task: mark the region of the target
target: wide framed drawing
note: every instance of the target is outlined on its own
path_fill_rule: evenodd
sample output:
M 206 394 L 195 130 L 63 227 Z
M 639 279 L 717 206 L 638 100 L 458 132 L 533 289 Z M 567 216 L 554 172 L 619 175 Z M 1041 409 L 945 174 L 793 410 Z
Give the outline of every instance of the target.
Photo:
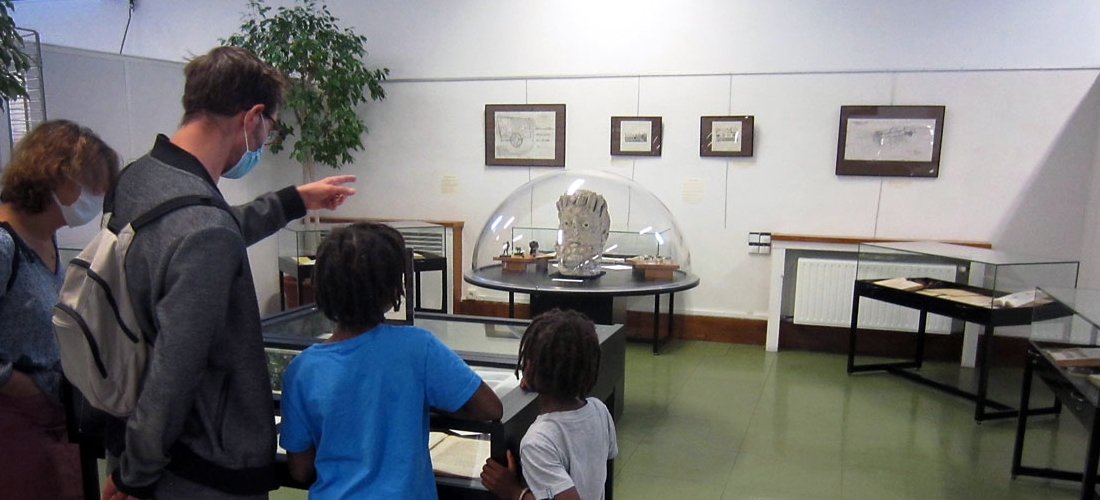
M 753 146 L 754 116 L 701 116 L 700 121 L 700 156 L 753 157 Z
M 921 106 L 842 106 L 840 117 L 836 175 L 927 177 L 938 177 L 945 107 L 933 105 Z
M 611 155 L 661 156 L 662 129 L 662 117 L 611 117 Z
M 518 166 L 542 166 L 565 167 L 565 104 L 510 105 L 506 104 L 486 104 L 485 109 L 485 165 Z

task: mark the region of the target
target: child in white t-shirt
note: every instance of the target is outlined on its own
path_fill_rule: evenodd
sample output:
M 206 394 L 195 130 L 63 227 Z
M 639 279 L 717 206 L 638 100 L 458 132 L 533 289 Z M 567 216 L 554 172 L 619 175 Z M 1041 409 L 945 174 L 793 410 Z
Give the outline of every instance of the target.
M 518 473 L 514 457 L 508 452 L 507 467 L 489 458 L 480 477 L 486 488 L 504 500 L 580 499 L 599 500 L 604 498 L 607 464 L 618 452 L 614 422 L 606 406 L 598 398 L 586 397 L 595 385 L 600 359 L 599 341 L 592 322 L 576 311 L 555 309 L 539 315 L 526 330 L 520 344 L 516 374 L 522 373 L 521 388 L 538 393 L 539 415 L 523 437 L 520 447 L 522 479 Z

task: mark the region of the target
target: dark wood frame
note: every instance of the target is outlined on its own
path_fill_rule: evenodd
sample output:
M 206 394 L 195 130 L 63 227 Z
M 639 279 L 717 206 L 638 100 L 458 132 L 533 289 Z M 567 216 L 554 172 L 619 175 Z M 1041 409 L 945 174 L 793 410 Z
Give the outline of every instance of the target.
M 924 105 L 920 106 L 841 106 L 836 166 L 836 175 L 889 176 L 916 177 L 938 177 L 945 107 L 941 105 Z M 913 120 L 914 126 L 920 126 L 915 122 L 931 119 L 935 120 L 932 140 L 930 161 L 848 159 L 846 149 L 849 125 L 852 119 L 889 120 Z
M 662 134 L 662 117 L 650 117 L 611 117 L 611 136 L 610 140 L 611 150 L 611 155 L 636 156 L 661 156 Z M 623 122 L 648 122 L 650 125 L 650 134 L 649 149 L 646 151 L 625 151 L 621 150 L 622 128 Z
M 700 156 L 723 157 L 753 157 L 754 116 L 748 115 L 740 116 L 701 116 L 700 121 Z M 741 122 L 741 151 L 715 151 L 712 147 L 713 142 L 711 139 L 715 122 Z
M 485 139 L 485 164 L 493 166 L 542 166 L 565 167 L 565 104 L 540 104 L 526 105 L 486 104 L 484 113 Z M 554 158 L 524 158 L 498 157 L 496 153 L 496 114 L 501 113 L 527 113 L 531 114 L 553 112 L 555 116 L 553 133 L 554 147 Z M 536 132 L 532 131 L 532 137 Z

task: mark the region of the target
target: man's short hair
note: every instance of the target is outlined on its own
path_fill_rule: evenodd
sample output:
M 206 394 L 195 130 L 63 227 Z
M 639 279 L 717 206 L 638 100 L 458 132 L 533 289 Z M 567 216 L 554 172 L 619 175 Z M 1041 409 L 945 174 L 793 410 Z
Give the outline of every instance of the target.
M 265 104 L 265 114 L 272 120 L 283 102 L 283 96 L 286 83 L 282 74 L 249 51 L 240 47 L 222 46 L 213 49 L 206 54 L 194 58 L 184 67 L 185 87 L 182 102 L 184 110 L 183 122 L 186 123 L 201 115 L 232 116 L 257 104 Z

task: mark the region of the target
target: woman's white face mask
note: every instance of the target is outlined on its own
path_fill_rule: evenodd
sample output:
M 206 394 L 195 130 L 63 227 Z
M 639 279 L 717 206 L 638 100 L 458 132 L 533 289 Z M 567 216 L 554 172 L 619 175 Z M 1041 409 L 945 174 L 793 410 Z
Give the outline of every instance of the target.
M 81 185 L 81 193 L 72 205 L 66 206 L 57 198 L 56 193 L 51 193 L 54 200 L 60 208 L 66 223 L 69 227 L 78 227 L 88 223 L 96 217 L 102 210 L 104 195 L 98 195 L 89 190 Z

